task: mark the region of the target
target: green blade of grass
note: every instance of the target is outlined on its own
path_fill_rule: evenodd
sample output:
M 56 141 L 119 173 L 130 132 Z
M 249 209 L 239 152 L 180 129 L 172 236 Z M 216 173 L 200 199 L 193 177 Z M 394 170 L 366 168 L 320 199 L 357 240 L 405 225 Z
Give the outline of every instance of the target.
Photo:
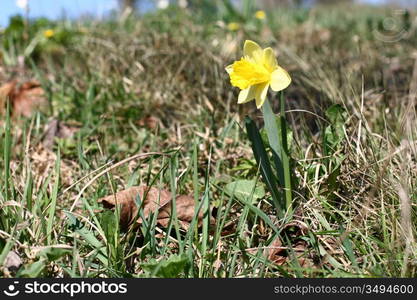
M 55 182 L 54 182 L 49 211 L 49 215 L 47 223 L 47 231 L 48 235 L 47 240 L 48 245 L 52 244 L 53 226 L 54 218 L 56 211 L 56 207 L 59 188 L 60 180 L 60 166 L 61 164 L 60 151 L 58 147 L 58 151 L 55 166 Z
M 11 148 L 12 141 L 11 138 L 11 131 L 10 108 L 10 101 L 7 101 L 6 116 L 5 130 L 4 147 L 4 202 L 8 202 L 10 195 L 10 170 Z M 2 213 L 0 216 L 1 228 L 8 231 L 9 224 L 9 220 L 7 217 L 9 211 L 10 210 L 6 208 L 2 208 Z

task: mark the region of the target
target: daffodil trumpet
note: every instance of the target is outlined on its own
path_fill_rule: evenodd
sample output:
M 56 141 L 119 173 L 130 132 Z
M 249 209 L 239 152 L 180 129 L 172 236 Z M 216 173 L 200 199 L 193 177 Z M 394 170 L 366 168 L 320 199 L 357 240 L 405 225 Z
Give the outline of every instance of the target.
M 244 45 L 244 55 L 241 59 L 226 67 L 226 71 L 229 73 L 231 85 L 237 87 L 241 90 L 238 97 L 238 105 L 255 99 L 257 108 L 260 109 L 266 100 L 267 94 L 269 87 L 276 92 L 280 91 L 288 87 L 291 82 L 291 78 L 287 71 L 280 67 L 275 57 L 273 49 L 270 47 L 263 49 L 255 42 L 247 40 Z

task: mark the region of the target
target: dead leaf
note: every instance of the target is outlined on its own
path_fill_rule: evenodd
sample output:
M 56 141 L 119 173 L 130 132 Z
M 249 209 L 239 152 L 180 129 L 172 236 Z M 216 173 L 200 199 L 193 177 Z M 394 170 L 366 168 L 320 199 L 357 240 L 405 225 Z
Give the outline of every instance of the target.
M 298 257 L 298 261 L 301 267 L 304 268 L 312 268 L 316 266 L 316 265 L 313 260 L 314 259 L 303 257 Z
M 70 138 L 79 130 L 79 128 L 71 126 L 59 120 L 55 119 L 52 119 L 48 124 L 45 132 L 42 141 L 43 146 L 48 149 L 52 149 L 53 146 L 55 141 L 55 138 L 59 138 L 63 139 Z
M 146 219 L 151 213 L 156 211 L 171 200 L 172 196 L 168 191 L 158 189 L 153 187 L 149 187 L 143 186 L 135 186 L 119 192 L 114 195 L 110 195 L 99 199 L 98 202 L 103 204 L 104 208 L 114 208 L 117 202 L 121 207 L 120 216 L 120 223 L 123 228 L 127 228 L 134 220 L 138 212 L 138 208 L 136 202 L 139 196 L 143 210 L 143 215 Z M 140 217 L 137 221 L 140 223 L 142 221 Z
M 285 252 L 286 247 L 283 247 L 280 237 L 277 237 L 270 245 L 269 247 L 265 249 L 265 254 L 268 258 L 270 260 L 274 262 L 275 262 L 282 257 L 284 256 L 280 255 L 284 252 Z
M 308 231 L 308 228 L 306 224 L 302 222 L 297 220 L 293 220 L 293 221 L 288 223 L 284 225 L 283 229 L 283 233 L 287 234 L 290 238 L 298 238 L 298 237 L 306 235 Z
M 121 227 L 125 229 L 133 223 L 138 213 L 138 208 L 136 201 L 139 195 L 143 212 L 143 217 L 147 218 L 150 214 L 158 211 L 157 221 L 160 225 L 165 227 L 168 226 L 172 208 L 172 196 L 170 192 L 164 189 L 158 189 L 153 187 L 141 186 L 135 186 L 119 192 L 114 195 L 110 195 L 99 199 L 98 202 L 103 204 L 104 207 L 111 209 L 115 207 L 117 202 L 121 207 L 120 216 L 120 221 Z M 195 202 L 193 197 L 184 195 L 180 195 L 176 197 L 176 208 L 178 221 L 180 222 L 182 228 L 187 229 L 193 218 L 195 211 Z M 203 214 L 201 211 L 198 216 L 199 224 L 201 224 L 203 218 Z M 141 223 L 142 219 L 138 218 L 136 223 Z
M 16 93 L 12 99 L 13 105 L 13 115 L 20 115 L 28 117 L 36 110 L 37 110 L 42 106 L 46 104 L 46 100 L 44 91 L 38 82 L 34 81 L 30 81 L 25 83 L 18 89 Z
M 177 218 L 181 225 L 183 229 L 187 230 L 194 217 L 195 213 L 195 201 L 194 197 L 186 195 L 179 195 L 176 199 L 176 212 Z M 158 215 L 158 223 L 167 228 L 171 216 L 172 208 L 172 201 L 168 202 L 160 211 Z M 202 219 L 203 221 L 204 214 L 201 209 L 198 214 L 198 226 L 202 225 Z M 214 218 L 210 215 L 210 224 L 214 224 Z
M 8 99 L 14 90 L 16 86 L 16 81 L 11 81 L 4 84 L 0 87 L 0 114 L 3 115 L 5 110 L 6 104 L 7 99 Z
M 141 119 L 137 122 L 139 126 L 143 127 L 147 127 L 149 129 L 154 129 L 158 127 L 161 127 L 162 123 L 161 122 L 157 117 L 151 116 L 147 116 Z
M 22 261 L 20 257 L 16 252 L 12 251 L 10 251 L 7 255 L 4 262 L 4 267 L 8 269 L 10 271 L 14 272 L 18 270 L 22 264 Z
M 45 106 L 47 102 L 46 98 L 45 93 L 39 82 L 35 81 L 36 80 L 27 81 L 18 86 L 17 80 L 13 80 L 4 84 L 0 87 L 0 113 L 4 113 L 5 103 L 6 105 L 6 99 L 10 99 L 12 110 L 12 114 L 15 116 L 22 116 L 29 117 L 35 110 L 39 110 L 41 107 Z
M 295 220 L 283 226 L 281 236 L 286 236 L 291 243 L 291 247 L 286 247 L 283 246 L 282 238 L 279 236 L 275 239 L 266 250 L 264 253 L 268 258 L 270 260 L 278 265 L 282 265 L 286 263 L 289 258 L 290 260 L 289 253 L 290 248 L 296 255 L 299 262 L 300 266 L 305 267 L 309 267 L 313 265 L 313 261 L 309 258 L 303 257 L 308 247 L 308 245 L 306 241 L 300 238 L 308 233 L 308 228 L 306 224 L 300 221 Z

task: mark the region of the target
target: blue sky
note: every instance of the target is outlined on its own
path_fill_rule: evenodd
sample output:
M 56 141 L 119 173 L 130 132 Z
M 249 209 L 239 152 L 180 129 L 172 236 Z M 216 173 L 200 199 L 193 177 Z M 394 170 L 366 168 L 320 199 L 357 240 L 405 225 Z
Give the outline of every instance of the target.
M 75 17 L 84 14 L 91 14 L 98 17 L 102 16 L 106 13 L 117 7 L 117 0 L 29 0 L 30 13 L 30 17 L 34 17 L 45 16 L 49 18 L 58 18 L 62 16 L 64 12 L 67 17 Z M 16 5 L 16 0 L 0 0 L 0 26 L 4 26 L 7 25 L 9 17 L 18 14 L 22 14 L 25 12 Z
M 53 19 L 61 17 L 64 14 L 69 17 L 76 17 L 84 14 L 88 14 L 100 17 L 104 15 L 108 12 L 117 7 L 117 0 L 28 0 L 30 8 L 30 17 L 34 17 L 45 16 Z M 6 26 L 8 23 L 9 17 L 16 14 L 22 14 L 25 12 L 16 5 L 16 0 L 0 0 L 0 26 Z M 384 2 L 386 0 L 360 0 L 363 2 L 368 2 L 376 4 Z M 417 0 L 400 0 L 406 3 L 411 4 L 417 4 Z

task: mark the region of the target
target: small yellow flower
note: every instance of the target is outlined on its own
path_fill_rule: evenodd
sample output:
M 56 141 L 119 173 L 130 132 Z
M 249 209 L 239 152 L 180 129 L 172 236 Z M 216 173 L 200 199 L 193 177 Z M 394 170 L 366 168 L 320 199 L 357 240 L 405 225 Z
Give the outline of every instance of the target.
M 257 12 L 256 10 L 255 17 L 256 18 L 260 20 L 264 20 L 266 17 L 266 13 L 262 10 L 258 10 Z
M 261 108 L 266 99 L 269 85 L 273 91 L 279 91 L 288 87 L 291 82 L 291 78 L 287 71 L 282 68 L 278 64 L 273 51 L 270 47 L 263 49 L 256 43 L 246 39 L 244 46 L 244 57 L 230 65 L 226 67 L 232 85 L 241 89 L 238 99 L 239 104 L 248 102 L 255 99 L 257 108 Z
M 50 29 L 46 30 L 45 30 L 43 34 L 45 36 L 43 37 L 49 38 L 53 37 L 55 33 L 54 30 Z
M 236 31 L 240 29 L 240 24 L 235 22 L 232 22 L 228 24 L 227 27 L 230 31 Z

